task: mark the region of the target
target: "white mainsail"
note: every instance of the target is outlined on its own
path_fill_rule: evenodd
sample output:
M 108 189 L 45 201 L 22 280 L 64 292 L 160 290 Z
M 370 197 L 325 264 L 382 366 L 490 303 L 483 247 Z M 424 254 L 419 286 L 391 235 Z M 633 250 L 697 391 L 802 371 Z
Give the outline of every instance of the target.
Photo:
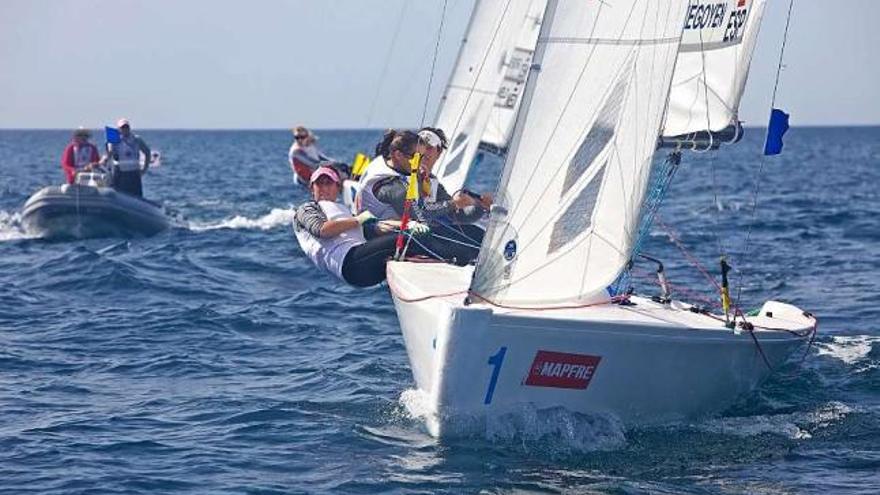
M 736 127 L 739 103 L 742 96 L 765 5 L 765 0 L 714 0 L 690 3 L 686 10 L 681 44 L 671 89 L 666 119 L 661 133 L 665 138 L 699 132 L 718 132 L 732 125 Z
M 481 144 L 486 144 L 497 150 L 502 151 L 508 146 L 513 129 L 515 118 L 532 61 L 543 14 L 546 7 L 546 0 L 532 0 L 525 17 L 517 28 L 517 34 L 514 44 L 506 56 L 504 75 L 501 82 L 481 140 Z
M 471 284 L 471 292 L 496 304 L 534 306 L 609 300 L 606 288 L 620 274 L 629 259 L 669 91 L 680 40 L 686 2 L 679 0 L 614 0 L 596 1 L 550 0 L 535 53 L 535 67 L 530 74 L 490 224 Z
M 462 188 L 481 141 L 485 141 L 487 125 L 492 122 L 491 145 L 505 147 L 524 79 L 531 61 L 531 48 L 523 37 L 525 31 L 537 33 L 536 25 L 540 16 L 534 14 L 536 7 L 542 10 L 546 0 L 477 0 L 456 64 L 441 101 L 435 125 L 445 131 L 450 139 L 450 146 L 433 171 L 447 190 L 454 191 Z M 520 45 L 524 48 L 513 48 Z

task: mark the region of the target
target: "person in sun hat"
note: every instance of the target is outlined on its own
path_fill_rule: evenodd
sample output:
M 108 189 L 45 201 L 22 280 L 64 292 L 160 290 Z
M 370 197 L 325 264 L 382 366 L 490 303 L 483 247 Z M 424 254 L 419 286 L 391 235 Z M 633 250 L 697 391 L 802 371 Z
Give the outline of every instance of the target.
M 144 140 L 131 132 L 131 126 L 128 118 L 121 118 L 115 123 L 121 137 L 118 142 L 108 142 L 107 147 L 107 153 L 102 162 L 110 161 L 112 165 L 113 187 L 118 191 L 138 197 L 143 197 L 141 176 L 148 170 L 151 160 L 151 150 Z M 144 166 L 140 167 L 140 155 L 144 155 Z
M 299 125 L 293 128 L 294 141 L 291 146 L 288 153 L 289 164 L 294 174 L 294 178 L 301 184 L 305 185 L 309 184 L 309 180 L 312 173 L 320 163 L 333 160 L 320 151 L 316 143 L 318 139 L 317 136 L 304 126 Z
M 91 134 L 89 130 L 83 127 L 79 127 L 72 134 L 71 140 L 65 148 L 62 155 L 61 161 L 61 165 L 66 177 L 68 184 L 73 184 L 77 173 L 81 171 L 87 171 L 98 165 L 100 161 L 100 157 L 97 147 L 89 141 Z
M 328 161 L 320 164 L 310 176 L 309 185 L 312 199 L 297 208 L 294 221 L 294 231 L 301 248 L 317 267 L 356 287 L 365 287 L 375 285 L 384 281 L 386 276 L 385 263 L 394 255 L 396 246 L 396 235 L 384 235 L 395 232 L 400 226 L 400 222 L 379 222 L 369 211 L 353 216 L 347 207 L 337 201 L 341 186 L 341 178 Z M 410 235 L 421 234 L 427 231 L 425 225 L 411 221 L 408 229 Z M 417 246 L 408 250 L 411 255 L 424 254 Z

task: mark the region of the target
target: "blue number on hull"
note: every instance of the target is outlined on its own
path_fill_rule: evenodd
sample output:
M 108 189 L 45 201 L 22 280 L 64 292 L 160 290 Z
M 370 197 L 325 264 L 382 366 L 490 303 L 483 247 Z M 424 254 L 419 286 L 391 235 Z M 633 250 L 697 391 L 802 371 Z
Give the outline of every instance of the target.
M 484 402 L 487 405 L 491 403 L 499 374 L 507 348 L 502 346 L 497 353 L 489 358 L 487 364 L 495 366 L 494 367 L 485 397 Z

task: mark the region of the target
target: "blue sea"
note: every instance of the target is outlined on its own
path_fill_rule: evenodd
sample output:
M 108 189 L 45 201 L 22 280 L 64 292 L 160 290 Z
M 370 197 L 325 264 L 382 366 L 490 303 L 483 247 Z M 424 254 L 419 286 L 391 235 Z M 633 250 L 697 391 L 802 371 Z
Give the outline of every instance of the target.
M 761 158 L 762 130 L 750 129 L 742 142 L 719 153 L 686 154 L 643 251 L 663 260 L 679 296 L 698 300 L 715 297 L 692 258 L 717 277 L 719 254 L 725 253 L 733 266 L 732 287 L 746 309 L 772 298 L 791 302 L 819 316 L 819 336 L 802 361 L 795 360 L 721 416 L 646 428 L 633 428 L 558 411 L 528 410 L 463 438 L 437 441 L 407 409 L 404 397 L 415 387 L 387 286 L 363 290 L 349 288 L 316 269 L 301 252 L 289 228 L 295 206 L 306 199 L 306 191 L 293 184 L 285 156 L 292 136 L 286 131 L 140 131 L 149 144 L 163 153 L 163 163 L 144 178 L 145 195 L 164 204 L 176 226 L 151 238 L 51 242 L 33 238 L 22 229 L 20 211 L 28 196 L 43 186 L 62 182 L 59 158 L 70 131 L 0 131 L 0 492 L 13 494 L 342 493 L 877 494 L 880 489 L 880 128 L 792 128 L 781 156 Z M 372 149 L 381 131 L 323 131 L 320 144 L 328 154 L 350 160 L 355 152 Z M 487 161 L 472 180 L 475 189 L 492 189 L 500 165 Z M 655 294 L 650 264 L 636 270 L 637 291 Z

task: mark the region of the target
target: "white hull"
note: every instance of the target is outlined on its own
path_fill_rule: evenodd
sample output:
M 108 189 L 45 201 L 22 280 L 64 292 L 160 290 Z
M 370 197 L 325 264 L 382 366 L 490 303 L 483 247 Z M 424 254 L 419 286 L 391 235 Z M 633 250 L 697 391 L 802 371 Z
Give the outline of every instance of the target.
M 634 307 L 609 304 L 575 309 L 546 311 L 502 309 L 485 304 L 464 305 L 464 295 L 473 269 L 446 265 L 388 262 L 388 277 L 417 387 L 428 400 L 423 406 L 429 432 L 436 436 L 456 434 L 452 427 L 462 418 L 476 418 L 508 412 L 526 406 L 540 409 L 561 407 L 574 412 L 590 414 L 611 414 L 629 425 L 663 422 L 717 413 L 731 405 L 741 395 L 754 389 L 771 371 L 766 362 L 775 368 L 807 342 L 816 321 L 791 305 L 768 301 L 757 316 L 748 319 L 756 325 L 754 336 L 760 343 L 760 351 L 749 331 L 733 331 L 711 316 L 694 313 L 683 303 L 664 305 L 634 296 Z M 454 296 L 432 297 L 458 291 Z

